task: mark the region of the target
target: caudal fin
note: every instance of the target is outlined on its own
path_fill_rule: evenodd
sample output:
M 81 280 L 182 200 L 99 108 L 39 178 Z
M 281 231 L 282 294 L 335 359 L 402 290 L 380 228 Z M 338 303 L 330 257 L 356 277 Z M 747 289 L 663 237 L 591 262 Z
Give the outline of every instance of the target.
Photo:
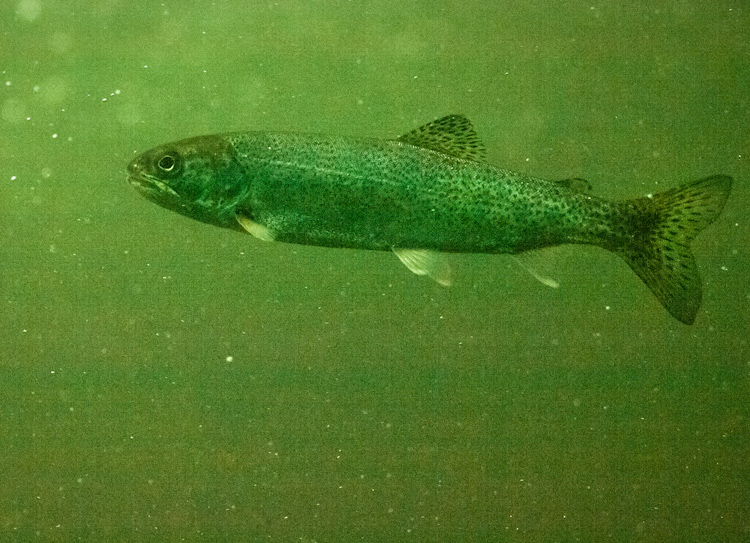
M 702 295 L 701 280 L 689 245 L 697 234 L 716 219 L 722 210 L 731 189 L 732 179 L 724 175 L 716 175 L 653 196 L 624 202 L 636 214 L 632 242 L 616 250 L 652 291 L 668 311 L 677 319 L 686 324 L 692 324 L 700 307 Z

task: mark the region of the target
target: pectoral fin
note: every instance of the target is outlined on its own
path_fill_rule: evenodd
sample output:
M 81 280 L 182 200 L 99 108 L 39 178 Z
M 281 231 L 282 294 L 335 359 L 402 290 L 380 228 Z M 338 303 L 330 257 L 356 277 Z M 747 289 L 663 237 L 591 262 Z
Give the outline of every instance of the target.
M 238 214 L 236 218 L 239 224 L 250 234 L 256 238 L 265 241 L 274 241 L 275 237 L 273 232 L 268 228 L 260 224 L 245 216 Z
M 393 251 L 400 260 L 409 270 L 418 275 L 425 275 L 431 278 L 441 285 L 447 287 L 451 285 L 450 268 L 444 255 L 433 251 L 413 249 L 401 249 L 393 248 Z

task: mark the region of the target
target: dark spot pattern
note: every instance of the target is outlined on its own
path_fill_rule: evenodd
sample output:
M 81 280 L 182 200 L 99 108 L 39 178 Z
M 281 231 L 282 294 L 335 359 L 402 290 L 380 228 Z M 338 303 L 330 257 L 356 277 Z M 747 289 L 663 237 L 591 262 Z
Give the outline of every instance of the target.
M 616 203 L 589 195 L 590 184 L 578 178 L 553 183 L 483 163 L 484 148 L 467 118 L 453 114 L 418 128 L 394 140 L 359 139 L 288 133 L 246 132 L 193 138 L 162 146 L 138 156 L 129 167 L 130 182 L 148 198 L 169 209 L 210 224 L 241 230 L 235 217 L 240 214 L 269 230 L 278 241 L 325 246 L 383 250 L 406 248 L 453 252 L 513 253 L 567 243 L 595 244 L 621 255 L 675 317 L 691 324 L 700 305 L 701 287 L 690 245 L 692 239 L 718 216 L 729 194 L 732 179 L 718 175 L 651 197 Z
M 716 219 L 723 208 L 731 189 L 731 178 L 719 175 L 703 179 L 692 184 L 646 198 L 632 200 L 623 204 L 623 223 L 630 225 L 634 236 L 620 240 L 622 245 L 613 249 L 621 255 L 648 286 L 670 313 L 683 323 L 692 324 L 700 306 L 702 296 L 700 279 L 690 245 L 697 234 Z

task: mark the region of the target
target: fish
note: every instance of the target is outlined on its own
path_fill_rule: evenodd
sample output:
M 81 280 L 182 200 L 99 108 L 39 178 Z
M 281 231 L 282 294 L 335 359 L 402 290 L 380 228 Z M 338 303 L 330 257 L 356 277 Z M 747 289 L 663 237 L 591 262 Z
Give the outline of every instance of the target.
M 702 286 L 690 244 L 696 236 L 719 216 L 731 192 L 732 177 L 717 174 L 656 194 L 615 202 L 592 195 L 590 183 L 578 178 L 550 181 L 496 167 L 486 161 L 486 150 L 470 121 L 463 115 L 447 115 L 390 140 L 288 132 L 250 131 L 199 136 L 165 144 L 136 155 L 127 168 L 127 180 L 141 195 L 167 209 L 208 224 L 246 233 L 260 240 L 338 248 L 392 251 L 409 270 L 448 287 L 452 281 L 445 253 L 483 253 L 521 255 L 564 244 L 594 245 L 615 253 L 627 263 L 673 317 L 685 324 L 693 324 L 701 305 Z

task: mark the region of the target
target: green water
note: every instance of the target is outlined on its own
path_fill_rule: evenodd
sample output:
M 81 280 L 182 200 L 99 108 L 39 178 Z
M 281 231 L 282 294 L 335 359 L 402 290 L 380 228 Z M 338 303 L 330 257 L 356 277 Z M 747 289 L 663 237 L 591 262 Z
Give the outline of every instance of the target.
M 750 538 L 750 224 L 750 166 L 750 11 L 742 1 L 580 2 L 238 2 L 95 2 L 13 0 L 0 7 L 0 419 L 0 541 L 644 541 L 742 541 Z M 124 168 L 137 150 L 200 133 L 256 129 L 308 131 L 391 138 L 449 112 L 467 114 L 486 143 L 491 163 L 545 178 L 583 177 L 605 198 L 635 197 L 718 172 L 734 176 L 735 186 L 723 216 L 693 243 L 704 285 L 703 306 L 693 327 L 673 320 L 621 260 L 595 248 L 565 247 L 549 251 L 542 263 L 562 287 L 547 289 L 503 256 L 451 255 L 454 285 L 448 290 L 410 273 L 390 254 L 261 243 L 249 236 L 190 221 L 147 202 L 126 184 Z

